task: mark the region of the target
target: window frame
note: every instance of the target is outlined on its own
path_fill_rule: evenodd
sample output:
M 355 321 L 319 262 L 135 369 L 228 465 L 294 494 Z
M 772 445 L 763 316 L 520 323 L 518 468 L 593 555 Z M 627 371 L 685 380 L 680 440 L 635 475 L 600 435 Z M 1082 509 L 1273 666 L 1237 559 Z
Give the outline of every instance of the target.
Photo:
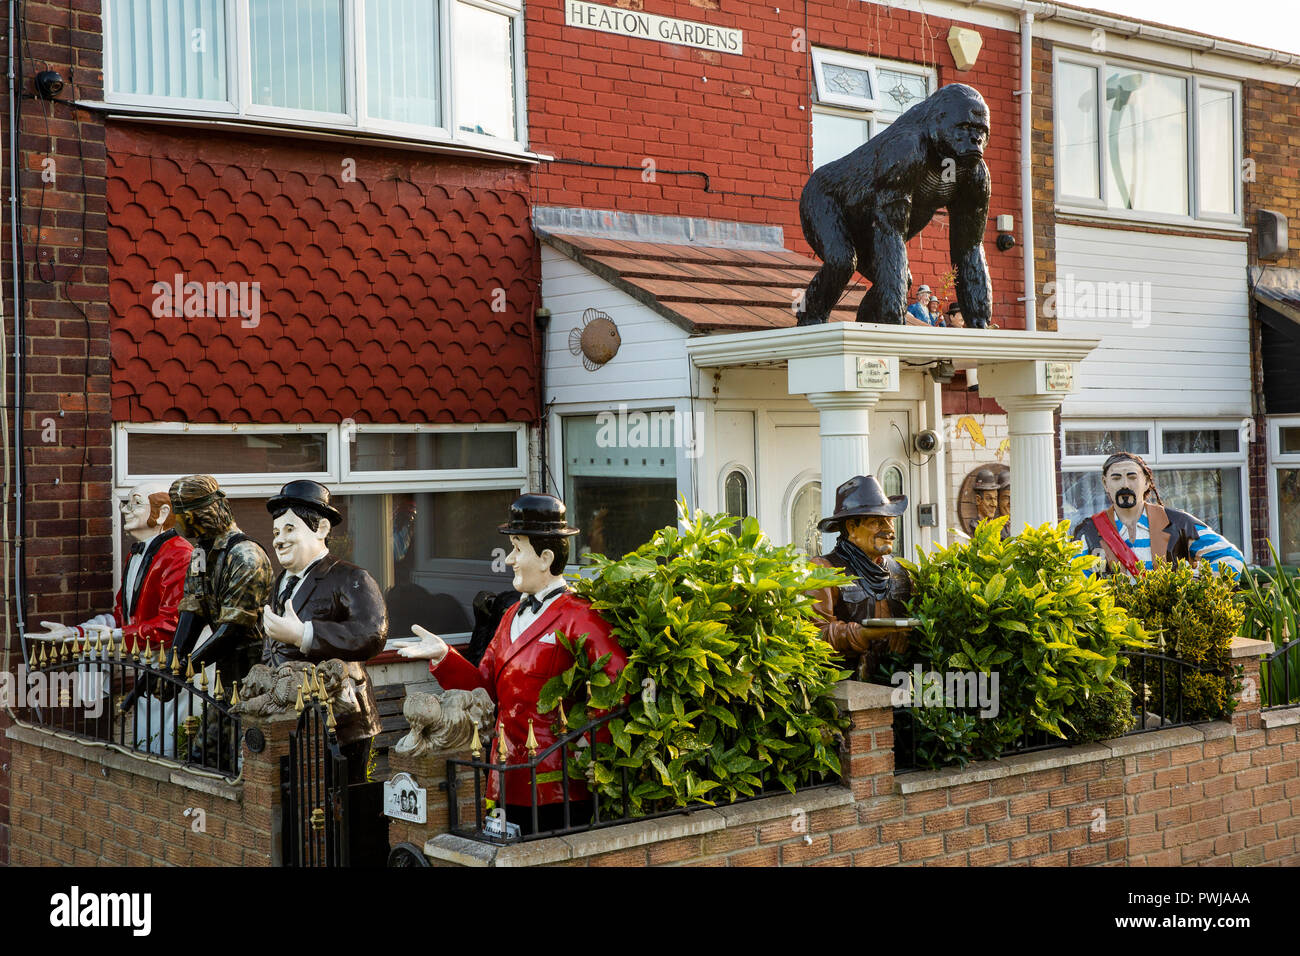
M 498 468 L 353 471 L 350 462 L 350 445 L 353 438 L 344 433 L 340 459 L 341 483 L 351 483 L 402 480 L 412 482 L 437 481 L 441 484 L 447 481 L 527 477 L 527 436 L 525 427 L 509 424 L 474 424 L 470 425 L 426 424 L 368 424 L 348 426 L 352 436 L 363 434 L 422 434 L 515 433 L 516 466 Z
M 1060 470 L 1063 475 L 1098 471 L 1109 455 L 1069 456 L 1065 454 L 1066 431 L 1110 430 L 1147 431 L 1150 453 L 1140 455 L 1154 472 L 1165 470 L 1234 470 L 1239 474 L 1242 540 L 1231 542 L 1249 556 L 1253 547 L 1250 517 L 1251 505 L 1249 474 L 1249 443 L 1240 440 L 1237 453 L 1183 454 L 1163 454 L 1163 436 L 1165 431 L 1210 430 L 1240 430 L 1241 419 L 1153 419 L 1137 420 L 1115 419 L 1078 419 L 1062 420 L 1059 433 L 1061 453 Z M 1218 532 L 1223 533 L 1223 528 L 1214 528 Z
M 1055 169 L 1060 170 L 1062 142 L 1058 126 L 1062 101 L 1059 90 L 1059 67 L 1062 62 L 1095 69 L 1098 179 L 1098 197 L 1071 195 L 1061 191 L 1061 176 L 1054 176 L 1055 206 L 1062 212 L 1165 225 L 1196 225 L 1243 230 L 1243 189 L 1241 180 L 1243 91 L 1241 83 L 1224 77 L 1205 75 L 1132 59 L 1058 48 L 1053 53 L 1052 82 L 1053 131 L 1053 161 Z M 1187 154 L 1184 160 L 1188 187 L 1188 213 L 1176 214 L 1113 207 L 1109 205 L 1110 155 L 1106 148 L 1103 121 L 1105 113 L 1105 71 L 1108 65 L 1176 78 L 1183 82 L 1186 93 Z M 1231 93 L 1233 97 L 1233 162 L 1238 174 L 1233 176 L 1235 214 L 1202 211 L 1199 179 L 1200 93 L 1202 86 L 1212 90 Z
M 733 460 L 725 463 L 719 471 L 718 486 L 718 512 L 727 514 L 727 481 L 733 473 L 740 473 L 746 482 L 746 515 L 741 517 L 756 516 L 757 492 L 753 472 L 748 466 L 738 461 Z
M 814 81 L 811 114 L 816 115 L 830 115 L 867 121 L 869 141 L 899 118 L 907 110 L 896 110 L 889 107 L 880 90 L 878 67 L 924 78 L 928 97 L 934 93 L 938 85 L 937 70 L 927 65 L 893 60 L 813 46 Z M 863 98 L 850 96 L 822 95 L 821 90 L 824 84 L 821 68 L 822 62 L 829 62 L 855 69 L 865 69 L 870 73 L 874 99 L 868 101 Z M 810 118 L 809 165 L 813 168 L 814 141 L 812 135 Z
M 815 102 L 823 105 L 843 107 L 857 111 L 875 111 L 881 108 L 880 91 L 875 59 L 859 54 L 834 49 L 814 47 L 812 51 Z M 828 92 L 824 92 L 826 86 L 823 68 L 829 64 L 863 72 L 868 75 L 871 88 L 871 97 L 866 97 Z
M 1276 550 L 1285 563 L 1286 555 L 1282 552 L 1278 473 L 1281 469 L 1300 469 L 1300 452 L 1281 453 L 1281 428 L 1300 428 L 1300 415 L 1281 415 L 1267 417 L 1266 477 L 1269 513 L 1269 539 Z
M 360 134 L 376 134 L 425 143 L 466 146 L 514 153 L 528 150 L 525 21 L 523 3 L 510 0 L 432 0 L 438 4 L 440 106 L 441 126 L 426 126 L 374 117 L 367 112 L 365 29 L 365 4 L 384 0 L 340 0 L 343 12 L 344 80 L 344 112 L 334 113 L 253 104 L 252 98 L 251 14 L 248 0 L 222 0 L 226 26 L 226 59 L 227 99 L 223 101 L 124 93 L 111 89 L 113 17 L 106 4 L 103 13 L 105 104 L 163 110 L 188 117 L 236 118 L 258 123 Z M 510 23 L 515 139 L 506 139 L 483 134 L 459 132 L 455 98 L 455 75 L 451 37 L 454 27 L 454 8 L 462 2 L 507 17 Z

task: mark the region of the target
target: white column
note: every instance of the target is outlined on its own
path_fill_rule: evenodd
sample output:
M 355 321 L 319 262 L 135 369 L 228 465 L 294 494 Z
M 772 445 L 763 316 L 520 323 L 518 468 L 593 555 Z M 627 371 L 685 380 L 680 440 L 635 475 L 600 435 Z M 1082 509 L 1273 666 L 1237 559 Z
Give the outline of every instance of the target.
M 1028 525 L 1035 526 L 1059 520 L 1056 479 L 1057 465 L 1055 453 L 1053 413 L 1060 403 L 1060 396 L 997 396 L 997 400 L 1007 412 L 1010 438 L 1011 498 L 1011 534 L 1017 534 Z
M 1026 360 L 982 366 L 979 374 L 981 395 L 994 398 L 1007 411 L 1010 441 L 1011 495 L 1011 533 L 1018 533 L 1028 526 L 1059 521 L 1056 490 L 1058 463 L 1055 452 L 1053 414 L 1066 395 L 1075 391 L 1073 363 Z
M 788 387 L 791 394 L 803 394 L 818 409 L 821 458 L 821 496 L 823 517 L 834 513 L 835 493 L 838 486 L 852 477 L 871 474 L 869 443 L 872 410 L 885 392 L 897 392 L 899 388 L 898 358 L 892 357 L 864 356 L 841 351 L 830 355 L 791 358 L 788 363 Z M 823 535 L 823 543 L 829 551 L 835 536 Z
M 853 477 L 871 474 L 869 447 L 869 436 L 871 424 L 871 410 L 880 400 L 880 392 L 808 392 L 807 398 L 818 409 L 821 459 L 821 480 L 822 512 L 824 516 L 834 513 L 835 493 L 839 485 Z

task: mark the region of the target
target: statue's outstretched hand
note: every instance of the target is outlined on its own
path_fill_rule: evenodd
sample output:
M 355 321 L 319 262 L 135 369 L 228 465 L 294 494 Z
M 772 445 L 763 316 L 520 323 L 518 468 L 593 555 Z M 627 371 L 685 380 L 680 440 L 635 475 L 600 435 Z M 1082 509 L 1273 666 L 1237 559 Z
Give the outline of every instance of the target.
M 397 651 L 403 658 L 429 660 L 432 664 L 437 664 L 445 657 L 448 650 L 447 644 L 437 635 L 417 625 L 412 625 L 412 633 L 419 640 L 412 640 L 397 642 Z
M 41 626 L 47 630 L 43 632 L 24 632 L 23 636 L 27 640 L 70 640 L 76 633 L 74 629 L 55 622 L 41 621 Z

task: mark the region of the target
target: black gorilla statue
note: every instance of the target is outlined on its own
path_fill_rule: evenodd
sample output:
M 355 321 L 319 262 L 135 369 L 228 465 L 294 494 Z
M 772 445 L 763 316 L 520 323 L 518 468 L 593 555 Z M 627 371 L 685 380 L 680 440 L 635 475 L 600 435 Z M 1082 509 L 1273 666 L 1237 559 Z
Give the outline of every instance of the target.
M 873 282 L 857 310 L 858 322 L 903 324 L 911 276 L 904 242 L 923 230 L 939 207 L 947 207 L 950 219 L 950 259 L 956 270 L 956 295 L 967 327 L 987 328 L 991 312 L 990 278 L 982 244 L 990 200 L 990 178 L 982 156 L 990 135 L 988 108 L 979 92 L 968 85 L 949 84 L 907 111 L 893 124 L 849 154 L 814 171 L 802 193 L 800 210 L 803 234 L 824 263 L 808 286 L 798 325 L 825 323 L 855 270 Z

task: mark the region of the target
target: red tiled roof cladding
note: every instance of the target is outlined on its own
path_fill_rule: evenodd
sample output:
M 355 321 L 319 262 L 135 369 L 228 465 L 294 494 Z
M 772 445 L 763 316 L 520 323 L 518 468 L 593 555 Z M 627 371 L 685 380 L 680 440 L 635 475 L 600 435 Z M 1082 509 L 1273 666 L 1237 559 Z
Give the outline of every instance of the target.
M 526 175 L 521 169 L 367 148 L 187 131 L 184 135 L 112 122 L 107 131 L 112 383 L 114 421 L 263 422 L 472 422 L 533 421 L 537 415 L 537 347 L 532 320 L 540 278 L 538 251 L 529 222 Z M 172 284 L 177 273 L 187 282 L 257 282 L 261 296 L 260 322 L 246 329 L 238 317 L 157 318 L 153 313 L 154 283 Z M 355 161 L 355 180 L 344 176 L 348 160 Z
M 693 333 L 732 332 L 795 326 L 794 303 L 821 263 L 785 249 L 737 249 L 622 240 L 558 233 L 543 235 L 543 240 L 675 323 Z M 832 314 L 832 321 L 853 321 L 866 288 L 860 276 L 844 294 Z

